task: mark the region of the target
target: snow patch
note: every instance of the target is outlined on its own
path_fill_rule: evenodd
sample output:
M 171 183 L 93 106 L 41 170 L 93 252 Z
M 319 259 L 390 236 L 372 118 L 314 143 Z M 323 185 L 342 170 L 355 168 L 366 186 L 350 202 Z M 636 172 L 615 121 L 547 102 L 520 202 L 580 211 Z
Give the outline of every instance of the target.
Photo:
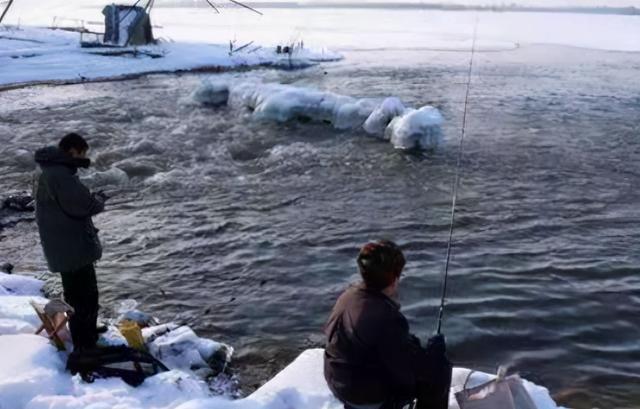
M 0 296 L 0 319 L 12 319 L 24 322 L 36 327 L 40 327 L 40 319 L 36 316 L 32 306 L 30 304 L 30 300 L 43 305 L 47 303 L 48 299 L 38 296 Z
M 40 294 L 44 283 L 40 280 L 27 276 L 12 274 L 8 274 L 0 272 L 0 294 L 4 293 L 4 295 L 36 295 Z
M 29 323 L 22 320 L 17 319 L 5 318 L 0 318 L 0 335 L 27 334 L 32 334 L 36 332 L 36 327 Z
M 230 55 L 228 44 L 175 43 L 161 42 L 157 44 L 137 47 L 127 47 L 116 50 L 121 55 L 107 55 L 114 50 L 107 48 L 81 48 L 78 34 L 60 30 L 31 27 L 7 27 L 0 39 L 0 66 L 7 68 L 0 73 L 0 85 L 19 84 L 43 81 L 87 80 L 157 72 L 171 72 L 201 68 L 232 69 L 242 67 L 269 66 L 288 69 L 308 67 L 322 61 L 333 61 L 341 59 L 340 55 L 322 50 L 318 51 L 310 49 L 297 50 L 291 58 L 277 54 L 274 47 L 258 47 L 236 52 Z
M 46 338 L 34 335 L 21 335 L 6 335 L 0 336 L 0 349 L 2 357 L 2 365 L 0 365 L 0 402 L 8 408 L 24 408 L 34 398 L 39 395 L 56 394 L 66 390 L 69 376 L 63 377 L 65 365 L 62 357 Z

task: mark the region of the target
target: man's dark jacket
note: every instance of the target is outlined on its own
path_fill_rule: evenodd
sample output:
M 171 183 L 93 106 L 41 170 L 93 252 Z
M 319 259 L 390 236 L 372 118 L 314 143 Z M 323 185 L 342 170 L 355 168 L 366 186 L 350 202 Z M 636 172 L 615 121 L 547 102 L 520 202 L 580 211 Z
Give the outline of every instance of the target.
M 41 168 L 42 172 L 38 179 L 36 195 L 36 217 L 43 249 L 50 271 L 55 272 L 71 272 L 82 268 L 100 259 L 102 254 L 102 248 L 91 217 L 101 212 L 104 208 L 104 201 L 91 193 L 80 181 L 77 175 L 77 167 L 88 167 L 90 160 L 74 158 L 56 147 L 48 147 L 36 151 L 35 160 Z
M 399 305 L 380 291 L 370 290 L 362 284 L 348 289 L 339 298 L 325 327 L 327 342 L 325 348 L 324 371 L 327 382 L 331 390 L 340 400 L 354 404 L 369 404 L 387 402 L 391 400 L 415 397 L 418 384 L 417 374 L 420 362 L 424 362 L 424 353 L 415 337 L 409 333 L 408 322 L 400 312 Z

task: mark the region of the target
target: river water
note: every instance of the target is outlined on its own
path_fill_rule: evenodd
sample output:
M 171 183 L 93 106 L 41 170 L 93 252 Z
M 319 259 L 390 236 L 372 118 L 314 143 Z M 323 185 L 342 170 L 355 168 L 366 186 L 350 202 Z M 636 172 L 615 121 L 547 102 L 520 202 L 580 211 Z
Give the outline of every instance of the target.
M 111 309 L 124 299 L 135 298 L 143 309 L 164 319 L 188 322 L 201 334 L 232 344 L 236 349 L 235 364 L 246 392 L 256 387 L 307 347 L 322 346 L 322 325 L 340 291 L 357 279 L 355 260 L 360 244 L 382 236 L 399 242 L 409 259 L 401 285 L 401 303 L 415 333 L 425 338 L 434 330 L 448 228 L 452 184 L 462 118 L 469 52 L 393 48 L 345 51 L 345 61 L 295 72 L 259 71 L 224 76 L 247 77 L 313 87 L 356 97 L 398 96 L 410 106 L 437 105 L 445 118 L 445 143 L 436 151 L 417 154 L 395 151 L 391 145 L 354 131 L 340 132 L 319 123 L 261 123 L 235 108 L 205 108 L 190 103 L 190 94 L 208 75 L 158 75 L 130 81 L 15 90 L 0 94 L 1 175 L 3 191 L 28 188 L 32 168 L 27 151 L 55 141 L 68 130 L 88 135 L 96 170 L 123 169 L 130 179 L 108 187 L 114 195 L 110 209 L 96 218 L 106 250 L 98 268 L 102 305 Z M 559 403 L 576 408 L 637 408 L 640 404 L 640 233 L 640 107 L 639 54 L 546 45 L 522 45 L 518 47 L 479 51 L 474 60 L 451 271 L 450 291 L 444 325 L 452 358 L 457 364 L 492 371 L 502 364 L 549 388 Z M 24 223 L 3 232 L 0 256 L 14 263 L 21 272 L 45 270 L 35 225 Z

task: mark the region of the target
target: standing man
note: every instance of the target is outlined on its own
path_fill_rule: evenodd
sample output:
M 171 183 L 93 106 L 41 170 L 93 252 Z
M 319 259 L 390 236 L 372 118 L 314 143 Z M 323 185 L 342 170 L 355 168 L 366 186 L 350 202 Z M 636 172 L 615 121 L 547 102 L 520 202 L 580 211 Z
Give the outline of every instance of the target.
M 360 251 L 357 261 L 363 281 L 345 291 L 336 302 L 325 328 L 326 341 L 324 361 L 324 373 L 328 384 L 334 395 L 344 403 L 345 409 L 398 409 L 417 399 L 417 409 L 447 409 L 452 367 L 447 358 L 444 337 L 440 335 L 431 338 L 425 348 L 420 347 L 420 341 L 409 332 L 409 326 L 396 300 L 400 276 L 405 264 L 405 259 L 400 248 L 390 241 L 379 241 L 366 244 Z
M 67 303 L 73 307 L 75 312 L 70 319 L 69 324 L 75 350 L 81 351 L 94 348 L 97 340 L 98 291 L 94 263 L 101 258 L 102 248 L 91 217 L 104 210 L 106 196 L 101 193 L 93 194 L 80 181 L 77 175 L 77 168 L 89 168 L 90 160 L 86 157 L 89 146 L 83 137 L 73 132 L 63 137 L 58 146 L 45 147 L 35 152 L 35 159 L 42 171 L 38 181 L 36 193 L 36 218 L 44 254 L 50 271 L 61 273 L 64 297 Z

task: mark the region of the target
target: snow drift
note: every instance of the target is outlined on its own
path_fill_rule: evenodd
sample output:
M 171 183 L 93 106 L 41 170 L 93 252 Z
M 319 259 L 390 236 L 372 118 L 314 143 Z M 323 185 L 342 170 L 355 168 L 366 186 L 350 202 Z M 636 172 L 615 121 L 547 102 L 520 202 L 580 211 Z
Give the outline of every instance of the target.
M 5 26 L 0 39 L 0 64 L 5 70 L 0 71 L 0 87 L 51 81 L 84 81 L 98 79 L 123 77 L 147 73 L 186 71 L 199 69 L 230 70 L 245 67 L 257 67 L 262 66 L 285 69 L 301 69 L 321 63 L 343 59 L 341 55 L 325 49 L 315 50 L 307 48 L 297 50 L 291 56 L 276 53 L 275 47 L 262 47 L 257 45 L 230 53 L 228 44 L 211 44 L 192 42 L 165 42 L 137 47 L 128 47 L 115 50 L 107 48 L 81 48 L 78 34 L 62 30 L 23 26 L 19 27 Z
M 38 320 L 29 305 L 29 300 L 47 302 L 40 294 L 41 282 L 27 277 L 0 273 L 0 315 L 0 409 L 77 409 L 81 408 L 198 409 L 342 409 L 342 404 L 333 397 L 324 380 L 323 373 L 323 349 L 312 349 L 304 352 L 266 384 L 247 397 L 234 400 L 229 395 L 220 395 L 221 389 L 203 380 L 188 364 L 216 354 L 230 354 L 232 350 L 223 348 L 219 343 L 197 337 L 190 328 L 166 324 L 148 328 L 143 331 L 144 337 L 153 344 L 152 353 L 162 349 L 166 361 L 170 361 L 171 370 L 149 378 L 139 387 L 133 388 L 118 378 L 100 379 L 88 385 L 78 376 L 72 376 L 65 370 L 66 354 L 56 350 L 46 337 L 32 334 Z M 524 385 L 539 409 L 557 409 L 546 388 L 525 381 Z M 461 386 L 469 373 L 469 369 L 455 368 L 449 409 L 459 408 L 452 396 Z M 477 372 L 470 377 L 469 386 L 474 386 L 493 378 L 489 374 Z M 185 351 L 186 344 L 192 356 L 184 356 L 185 361 L 176 361 Z
M 392 97 L 380 101 L 372 98 L 358 99 L 329 92 L 274 83 L 264 83 L 255 81 L 239 82 L 206 81 L 191 94 L 193 100 L 203 105 L 216 106 L 223 104 L 236 108 L 247 108 L 255 119 L 285 122 L 293 120 L 314 121 L 329 123 L 337 130 L 349 130 L 362 129 L 370 135 L 388 140 L 398 149 L 427 149 L 434 148 L 442 142 L 441 126 L 443 118 L 439 111 L 431 106 L 425 106 L 419 109 L 406 108 L 398 98 Z

